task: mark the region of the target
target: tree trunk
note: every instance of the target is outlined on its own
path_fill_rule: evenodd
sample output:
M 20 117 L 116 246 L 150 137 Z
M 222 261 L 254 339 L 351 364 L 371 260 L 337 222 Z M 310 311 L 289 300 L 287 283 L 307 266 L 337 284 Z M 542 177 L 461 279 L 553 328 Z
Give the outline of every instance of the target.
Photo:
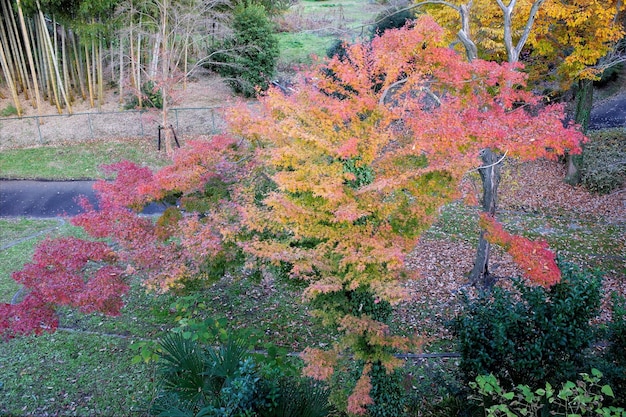
M 483 212 L 495 216 L 497 204 L 497 192 L 500 181 L 501 173 L 501 161 L 499 161 L 499 156 L 489 149 L 485 149 L 481 151 L 481 159 L 484 165 L 478 169 L 481 177 L 483 188 L 482 208 Z M 488 290 L 492 288 L 495 282 L 495 276 L 489 272 L 489 266 L 490 244 L 485 238 L 485 231 L 481 231 L 474 267 L 470 275 L 470 280 L 471 284 L 479 288 Z
M 588 79 L 581 79 L 574 88 L 574 121 L 581 126 L 583 133 L 587 133 L 593 101 L 593 81 Z M 571 185 L 578 185 L 580 182 L 580 170 L 581 156 L 566 154 L 567 172 L 565 182 Z

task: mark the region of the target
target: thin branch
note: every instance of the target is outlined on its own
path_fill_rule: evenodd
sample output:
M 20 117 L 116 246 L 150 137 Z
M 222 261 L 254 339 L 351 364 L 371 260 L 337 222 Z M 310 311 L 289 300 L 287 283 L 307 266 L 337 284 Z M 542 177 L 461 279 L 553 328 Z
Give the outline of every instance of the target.
M 405 83 L 408 81 L 408 77 L 400 80 L 393 83 L 386 88 L 380 98 L 379 103 L 382 106 L 385 102 L 386 97 L 392 88 L 396 87 Z
M 517 45 L 515 48 L 516 59 L 521 52 L 521 51 L 528 39 L 530 33 L 532 29 L 536 15 L 539 9 L 546 0 L 538 0 L 532 6 L 522 35 L 518 41 Z
M 506 156 L 508 152 L 508 149 L 504 154 L 499 160 L 492 164 L 475 168 L 475 169 L 470 170 L 466 173 L 468 173 L 480 170 L 480 169 L 484 169 L 492 167 L 499 164 L 503 161 Z

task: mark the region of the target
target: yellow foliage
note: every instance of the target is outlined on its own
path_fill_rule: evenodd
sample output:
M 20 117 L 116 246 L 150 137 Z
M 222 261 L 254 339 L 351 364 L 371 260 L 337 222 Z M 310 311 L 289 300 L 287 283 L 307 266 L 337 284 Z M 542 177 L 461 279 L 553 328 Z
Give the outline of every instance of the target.
M 535 20 L 524 50 L 531 52 L 535 59 L 543 60 L 557 65 L 561 82 L 566 86 L 574 80 L 584 78 L 597 78 L 597 72 L 589 68 L 597 64 L 625 34 L 623 22 L 618 18 L 625 9 L 625 4 L 620 0 L 546 0 L 541 6 Z M 504 39 L 504 16 L 497 0 L 473 0 L 470 10 L 470 37 L 479 48 L 479 58 L 501 61 L 506 59 Z M 452 7 L 440 4 L 424 7 L 446 30 L 448 41 L 453 41 L 460 26 L 459 12 Z M 518 0 L 512 15 L 512 31 L 514 46 L 518 42 L 527 23 L 531 7 L 539 0 Z M 468 0 L 451 0 L 447 3 L 457 6 L 468 4 Z M 531 75 L 540 79 L 547 75 L 543 72 Z M 541 71 L 548 65 L 540 65 Z M 511 2 L 504 1 L 505 6 Z

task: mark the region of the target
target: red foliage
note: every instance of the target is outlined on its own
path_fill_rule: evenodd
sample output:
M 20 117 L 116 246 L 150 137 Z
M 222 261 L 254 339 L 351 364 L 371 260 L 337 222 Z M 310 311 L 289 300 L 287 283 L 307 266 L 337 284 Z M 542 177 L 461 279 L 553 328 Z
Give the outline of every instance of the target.
M 229 136 L 214 136 L 210 141 L 191 141 L 174 155 L 172 165 L 164 168 L 153 175 L 132 163 L 127 162 L 109 166 L 110 172 L 118 172 L 114 182 L 99 181 L 96 186 L 101 203 L 98 211 L 83 201 L 86 212 L 74 218 L 72 223 L 82 227 L 93 237 L 110 239 L 120 247 L 118 254 L 121 260 L 133 266 L 137 271 L 145 274 L 144 285 L 153 290 L 163 292 L 180 285 L 181 281 L 198 273 L 202 264 L 222 251 L 225 237 L 233 235 L 236 230 L 237 207 L 231 202 L 223 199 L 207 203 L 205 189 L 209 181 L 216 180 L 228 188 L 234 184 L 242 168 L 237 161 L 237 142 Z M 142 217 L 134 210 L 142 207 L 148 202 L 161 200 L 171 195 L 181 196 L 179 201 L 183 209 L 189 207 L 190 213 L 181 214 L 178 207 L 170 207 L 156 224 L 150 218 Z M 203 210 L 211 210 L 211 216 L 206 216 Z M 137 180 L 131 179 L 136 174 Z
M 52 240 L 46 240 L 39 244 L 35 251 L 32 262 L 25 265 L 22 270 L 13 273 L 13 279 L 25 287 L 27 295 L 21 303 L 14 305 L 4 305 L 0 310 L 0 333 L 6 337 L 33 332 L 37 334 L 45 330 L 52 331 L 58 326 L 53 306 L 62 305 L 78 308 L 84 312 L 100 312 L 111 315 L 118 315 L 123 304 L 121 296 L 129 290 L 123 279 L 123 271 L 116 265 L 117 257 L 105 243 L 84 241 L 76 238 L 68 237 Z
M 490 243 L 499 245 L 505 249 L 513 258 L 516 263 L 523 269 L 525 274 L 531 281 L 544 287 L 548 287 L 560 282 L 561 274 L 555 259 L 555 254 L 549 250 L 547 242 L 543 241 L 533 241 L 517 235 L 513 235 L 505 231 L 500 223 L 496 221 L 493 217 L 483 212 L 480 219 L 480 226 L 484 229 L 486 233 L 485 237 Z
M 58 326 L 58 319 L 52 305 L 33 294 L 28 294 L 23 301 L 15 305 L 7 304 L 0 304 L 0 338 L 7 339 L 20 335 L 35 334 L 40 334 L 45 331 L 50 332 L 54 332 Z
M 86 212 L 72 219 L 73 224 L 81 227 L 95 239 L 106 239 L 114 245 L 109 246 L 102 241 L 88 241 L 75 238 L 65 238 L 44 241 L 36 249 L 32 262 L 13 274 L 13 278 L 25 287 L 27 295 L 19 305 L 0 305 L 0 333 L 6 337 L 34 332 L 52 331 L 58 326 L 54 311 L 56 306 L 71 306 L 86 313 L 97 312 L 112 315 L 118 314 L 123 305 L 122 296 L 129 288 L 124 279 L 124 272 L 143 274 L 145 285 L 157 291 L 165 291 L 178 285 L 181 280 L 197 273 L 201 265 L 222 251 L 224 240 L 236 233 L 237 207 L 212 189 L 207 190 L 207 181 L 218 180 L 216 187 L 231 187 L 236 181 L 242 165 L 238 164 L 237 143 L 228 136 L 218 136 L 207 142 L 191 142 L 174 156 L 174 164 L 153 175 L 150 170 L 126 161 L 104 167 L 107 173 L 117 173 L 114 181 L 99 180 L 95 185 L 99 202 L 97 211 L 84 197 L 80 202 Z M 203 209 L 198 213 L 182 215 L 179 209 L 175 207 L 165 213 L 163 219 L 156 222 L 138 213 L 147 204 L 173 194 L 182 195 L 182 204 L 197 205 Z M 204 210 L 212 212 L 206 217 Z M 213 200 L 206 195 L 215 195 Z

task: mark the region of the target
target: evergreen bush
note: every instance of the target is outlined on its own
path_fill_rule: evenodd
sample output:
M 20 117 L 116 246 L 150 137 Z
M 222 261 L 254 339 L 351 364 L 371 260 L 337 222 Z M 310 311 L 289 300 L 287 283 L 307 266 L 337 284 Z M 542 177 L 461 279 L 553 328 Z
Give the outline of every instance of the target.
M 142 101 L 140 103 L 137 95 L 133 95 L 128 98 L 124 106 L 125 109 L 146 108 L 151 108 L 162 109 L 163 105 L 163 98 L 161 89 L 152 81 L 146 81 L 142 86 L 139 94 L 141 95 Z
M 293 366 L 285 361 L 284 352 L 273 346 L 268 347 L 267 355 L 253 353 L 250 341 L 258 339 L 244 332 L 231 333 L 225 330 L 223 322 L 209 319 L 201 322 L 190 317 L 181 321 L 180 326 L 165 336 L 156 350 L 160 366 L 160 393 L 151 406 L 151 415 L 170 416 L 237 417 L 243 416 L 276 417 L 285 416 L 324 417 L 330 413 L 327 389 L 321 385 L 297 376 Z M 196 298 L 188 298 L 186 306 Z M 177 306 L 184 309 L 188 307 Z
M 527 384 L 534 389 L 548 382 L 554 385 L 569 379 L 575 378 L 578 373 L 586 368 L 585 350 L 590 346 L 595 336 L 589 321 L 598 314 L 601 297 L 601 277 L 596 273 L 584 272 L 569 264 L 561 264 L 562 281 L 548 289 L 527 286 L 521 279 L 514 280 L 514 286 L 518 293 L 501 288 L 495 288 L 492 293 L 484 294 L 473 300 L 466 300 L 465 312 L 454 321 L 453 330 L 458 338 L 461 360 L 460 366 L 467 384 L 479 375 L 494 374 L 506 389 L 519 384 Z
M 223 48 L 226 52 L 216 54 L 216 64 L 215 68 L 219 74 L 225 77 L 235 93 L 248 97 L 256 96 L 258 90 L 265 91 L 269 86 L 269 81 L 274 72 L 279 53 L 278 44 L 273 27 L 263 6 L 255 3 L 242 3 L 235 8 L 232 27 L 234 31 L 233 37 L 224 42 Z
M 412 10 L 400 9 L 397 7 L 392 6 L 387 8 L 376 16 L 375 23 L 370 32 L 370 38 L 382 35 L 387 29 L 396 29 L 405 26 L 407 22 L 408 22 L 416 18 Z

